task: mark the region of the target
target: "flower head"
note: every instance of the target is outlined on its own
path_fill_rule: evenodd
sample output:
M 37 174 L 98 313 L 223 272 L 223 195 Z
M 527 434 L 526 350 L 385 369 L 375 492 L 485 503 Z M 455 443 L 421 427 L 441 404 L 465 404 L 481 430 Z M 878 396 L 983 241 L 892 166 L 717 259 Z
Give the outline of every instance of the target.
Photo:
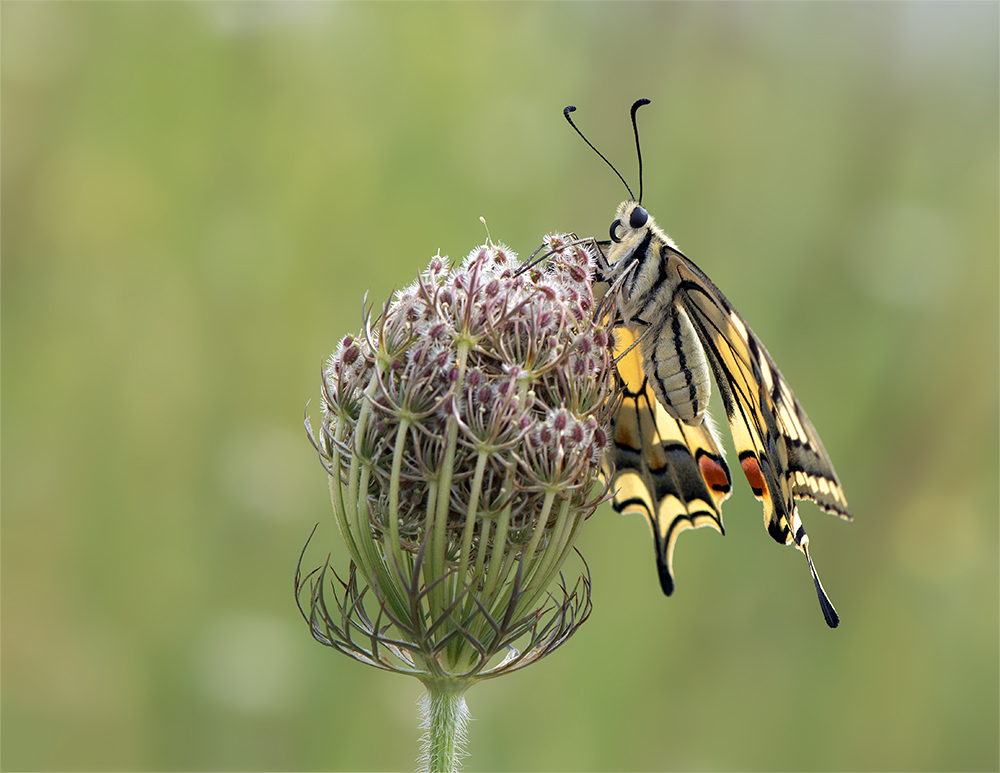
M 463 686 L 527 665 L 562 643 L 590 614 L 588 577 L 556 599 L 547 591 L 572 549 L 582 523 L 608 495 L 598 478 L 615 391 L 609 334 L 595 308 L 592 291 L 593 257 L 588 248 L 571 237 L 549 236 L 543 245 L 549 258 L 525 271 L 510 248 L 490 243 L 475 249 L 453 270 L 438 254 L 412 285 L 396 293 L 375 319 L 368 309 L 361 334 L 343 338 L 323 373 L 321 427 L 311 438 L 329 475 L 334 514 L 353 561 L 347 580 L 334 582 L 338 613 L 333 615 L 323 599 L 325 569 L 297 580 L 297 589 L 310 587 L 310 604 L 302 609 L 318 640 L 371 665 L 414 674 L 427 683 Z M 378 606 L 373 619 L 364 603 L 370 590 Z M 501 664 L 490 663 L 500 653 L 508 655 Z M 527 639 L 520 653 L 512 645 Z

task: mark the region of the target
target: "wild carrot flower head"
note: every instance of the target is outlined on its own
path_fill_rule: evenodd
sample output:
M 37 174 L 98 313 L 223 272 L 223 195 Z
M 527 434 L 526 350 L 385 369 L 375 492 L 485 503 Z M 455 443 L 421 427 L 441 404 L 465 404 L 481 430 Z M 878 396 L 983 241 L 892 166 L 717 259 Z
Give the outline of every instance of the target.
M 550 257 L 525 271 L 510 248 L 490 243 L 474 249 L 456 269 L 436 255 L 414 283 L 395 294 L 375 319 L 367 309 L 361 334 L 343 338 L 323 371 L 321 427 L 310 436 L 329 475 L 335 517 L 352 559 L 347 579 L 335 579 L 336 614 L 324 598 L 325 568 L 297 581 L 297 589 L 310 588 L 309 605 L 301 606 L 317 640 L 377 667 L 411 673 L 426 682 L 455 689 L 529 664 L 561 644 L 590 614 L 589 578 L 584 577 L 571 589 L 561 583 L 558 599 L 547 590 L 572 549 L 582 523 L 608 495 L 598 478 L 615 392 L 609 332 L 594 306 L 591 284 L 593 257 L 588 248 L 568 236 L 549 236 L 542 246 Z

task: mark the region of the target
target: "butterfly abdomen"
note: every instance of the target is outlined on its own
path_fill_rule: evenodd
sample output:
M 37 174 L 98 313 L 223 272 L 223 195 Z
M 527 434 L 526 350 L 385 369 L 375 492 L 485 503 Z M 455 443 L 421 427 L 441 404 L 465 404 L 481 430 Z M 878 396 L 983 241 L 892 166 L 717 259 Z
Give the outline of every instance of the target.
M 660 315 L 661 322 L 647 331 L 641 343 L 644 370 L 650 377 L 650 383 L 657 398 L 672 417 L 691 425 L 699 425 L 703 419 L 711 393 L 710 372 L 702 346 L 686 312 L 678 307 L 673 307 L 668 314 Z

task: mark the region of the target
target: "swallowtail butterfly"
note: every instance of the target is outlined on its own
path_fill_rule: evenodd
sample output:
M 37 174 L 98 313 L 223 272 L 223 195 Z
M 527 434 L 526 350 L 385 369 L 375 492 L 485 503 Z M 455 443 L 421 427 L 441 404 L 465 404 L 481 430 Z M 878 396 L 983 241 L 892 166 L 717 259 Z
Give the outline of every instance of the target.
M 780 544 L 792 544 L 805 555 L 827 625 L 837 627 L 840 618 L 822 586 L 808 549 L 809 543 L 795 500 L 811 500 L 827 512 L 848 520 L 852 518 L 842 487 L 816 430 L 760 340 L 707 275 L 684 255 L 642 206 L 642 166 L 635 112 L 650 100 L 639 100 L 630 108 L 639 164 L 640 195 L 637 201 L 626 183 L 631 199 L 619 205 L 610 229 L 610 241 L 596 242 L 599 251 L 595 290 L 603 289 L 616 320 L 615 350 L 624 396 L 612 424 L 612 444 L 604 459 L 603 473 L 615 492 L 612 506 L 620 513 L 642 513 L 652 530 L 661 587 L 668 596 L 674 589 L 672 558 L 677 536 L 686 529 L 710 526 L 723 534 L 721 505 L 731 492 L 731 476 L 707 407 L 713 378 L 719 389 L 741 468 L 756 498 L 762 501 L 767 532 Z M 625 182 L 615 168 L 583 135 L 569 116 L 577 108 L 570 106 L 563 111 L 568 122 Z

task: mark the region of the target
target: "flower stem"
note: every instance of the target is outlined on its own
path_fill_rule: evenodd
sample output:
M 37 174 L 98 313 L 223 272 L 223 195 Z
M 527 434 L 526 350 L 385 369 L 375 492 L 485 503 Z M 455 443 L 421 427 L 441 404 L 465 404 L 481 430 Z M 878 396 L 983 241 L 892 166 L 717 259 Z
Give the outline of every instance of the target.
M 463 685 L 457 690 L 454 685 L 429 684 L 420 704 L 421 724 L 425 731 L 422 741 L 422 749 L 420 771 L 424 773 L 454 773 L 458 771 L 459 759 L 465 755 L 466 731 L 469 714 L 464 697 L 464 689 L 469 685 Z

